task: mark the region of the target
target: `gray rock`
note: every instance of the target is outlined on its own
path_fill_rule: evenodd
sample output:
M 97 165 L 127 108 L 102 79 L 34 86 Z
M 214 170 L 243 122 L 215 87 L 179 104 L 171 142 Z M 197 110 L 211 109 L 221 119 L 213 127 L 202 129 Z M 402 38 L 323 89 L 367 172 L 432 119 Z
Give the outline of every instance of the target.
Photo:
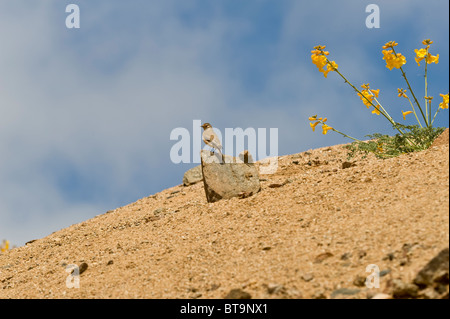
M 201 181 L 202 181 L 203 177 L 202 173 L 202 169 L 201 165 L 199 165 L 186 171 L 183 177 L 183 185 L 185 186 L 189 186 Z
M 254 164 L 252 157 L 246 150 L 237 158 L 225 155 L 225 163 L 221 163 L 221 160 L 217 154 L 212 155 L 209 151 L 201 150 L 201 154 L 203 180 L 207 201 L 211 203 L 223 199 L 229 199 L 233 197 L 242 197 L 242 194 L 255 194 L 259 192 L 261 188 L 260 184 L 258 167 Z
M 448 284 L 449 272 L 449 249 L 448 247 L 444 249 L 436 256 L 426 265 L 419 272 L 415 278 L 414 283 L 422 289 L 435 283 Z

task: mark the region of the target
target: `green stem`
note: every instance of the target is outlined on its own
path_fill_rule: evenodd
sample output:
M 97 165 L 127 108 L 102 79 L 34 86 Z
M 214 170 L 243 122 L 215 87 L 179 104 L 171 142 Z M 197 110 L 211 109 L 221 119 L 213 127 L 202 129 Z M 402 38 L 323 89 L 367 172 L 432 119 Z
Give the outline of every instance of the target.
M 337 130 L 333 128 L 331 128 L 331 130 L 336 132 L 344 136 L 345 137 L 346 137 L 358 142 L 362 142 L 361 140 L 354 138 L 348 135 Z
M 431 126 L 433 124 L 435 119 L 437 115 L 440 110 L 440 107 L 437 108 L 439 109 L 437 109 L 435 114 L 431 123 Z
M 419 123 L 420 127 L 423 128 L 423 127 L 418 117 L 417 116 L 415 109 L 412 102 L 411 101 L 409 97 L 407 97 L 408 100 L 412 108 L 414 114 L 418 123 Z
M 400 69 L 402 73 L 402 75 L 406 82 L 408 86 L 408 88 L 412 95 L 415 101 L 415 102 L 419 108 L 421 112 L 423 118 L 424 118 L 427 128 L 429 125 L 429 124 L 417 99 L 412 89 L 404 71 L 403 70 L 401 66 Z M 394 48 L 392 48 L 393 53 L 396 55 Z

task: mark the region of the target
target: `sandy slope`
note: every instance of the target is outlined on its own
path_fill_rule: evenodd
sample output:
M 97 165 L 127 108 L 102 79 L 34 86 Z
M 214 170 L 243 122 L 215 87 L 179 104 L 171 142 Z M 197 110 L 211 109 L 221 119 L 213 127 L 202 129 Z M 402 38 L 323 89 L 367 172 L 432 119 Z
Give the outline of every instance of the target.
M 56 232 L 46 237 L 0 255 L 0 298 L 223 298 L 231 289 L 240 288 L 255 298 L 330 298 L 337 288 L 353 289 L 351 298 L 366 298 L 377 292 L 389 291 L 392 279 L 400 278 L 408 282 L 433 257 L 449 243 L 449 147 L 448 142 L 425 151 L 381 161 L 372 157 L 354 160 L 355 166 L 343 169 L 342 164 L 346 159 L 346 151 L 339 145 L 281 157 L 277 174 L 264 176 L 261 192 L 249 198 L 224 200 L 211 204 L 206 202 L 202 182 L 189 187 L 177 186 Z M 383 273 L 380 289 L 357 287 L 357 281 L 367 276 L 366 267 L 375 263 Z M 80 288 L 66 288 L 66 265 L 87 263 L 88 267 L 80 276 Z M 284 186 L 272 188 L 268 185 L 284 182 Z

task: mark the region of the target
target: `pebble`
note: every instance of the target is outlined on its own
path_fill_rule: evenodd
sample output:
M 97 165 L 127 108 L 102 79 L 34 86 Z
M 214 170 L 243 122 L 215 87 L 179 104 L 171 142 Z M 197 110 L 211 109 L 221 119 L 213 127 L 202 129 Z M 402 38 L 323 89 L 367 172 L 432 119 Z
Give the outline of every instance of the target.
M 333 298 L 339 295 L 352 295 L 356 294 L 360 292 L 360 289 L 355 289 L 343 288 L 339 288 L 341 289 L 334 290 L 331 294 L 331 298 Z
M 308 282 L 314 279 L 314 276 L 312 274 L 308 273 L 307 274 L 303 274 L 301 277 L 304 281 Z
M 385 269 L 381 271 L 380 270 L 379 276 L 382 277 L 390 273 L 391 271 L 391 269 Z
M 342 169 L 350 168 L 351 167 L 355 166 L 357 165 L 351 162 L 346 162 L 348 161 L 342 163 Z
M 270 284 L 267 286 L 267 290 L 269 294 L 274 294 L 278 293 L 283 290 L 284 290 L 284 289 L 283 285 L 275 284 Z
M 366 278 L 362 276 L 358 275 L 357 275 L 354 280 L 353 283 L 355 286 L 360 287 L 364 287 L 366 282 Z
M 248 293 L 240 289 L 232 289 L 225 297 L 225 299 L 251 299 L 251 295 Z
M 320 263 L 326 259 L 333 256 L 333 254 L 329 252 L 325 252 L 325 253 L 320 254 L 315 258 L 314 263 Z

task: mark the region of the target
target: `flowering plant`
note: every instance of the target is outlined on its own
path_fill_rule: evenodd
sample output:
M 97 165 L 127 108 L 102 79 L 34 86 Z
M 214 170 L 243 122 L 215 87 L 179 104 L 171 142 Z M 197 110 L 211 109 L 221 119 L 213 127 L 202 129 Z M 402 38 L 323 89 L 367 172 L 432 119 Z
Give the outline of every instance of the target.
M 378 100 L 380 89 L 371 89 L 369 83 L 361 85 L 362 91 L 355 87 L 338 69 L 338 63 L 328 60 L 329 52 L 325 50 L 325 46 L 316 46 L 311 52 L 311 60 L 323 74 L 326 79 L 329 72 L 333 71 L 340 75 L 355 91 L 364 104 L 368 109 L 372 108 L 372 114 L 381 115 L 389 121 L 394 129 L 398 131 L 397 135 L 393 137 L 379 134 L 368 135 L 372 140 L 368 142 L 364 142 L 341 132 L 327 124 L 327 118 L 323 118 L 316 115 L 309 117 L 310 125 L 314 132 L 317 125 L 322 124 L 322 131 L 325 135 L 331 130 L 355 141 L 348 148 L 352 151 L 348 156 L 353 156 L 356 151 L 372 152 L 379 158 L 393 157 L 401 154 L 425 149 L 429 147 L 433 141 L 445 128 L 433 128 L 434 120 L 439 112 L 444 109 L 448 109 L 449 94 L 440 94 L 442 100 L 432 118 L 432 96 L 428 96 L 428 64 L 439 63 L 439 54 L 433 55 L 428 51 L 433 41 L 427 39 L 421 43 L 426 47 L 413 51 L 416 53 L 415 60 L 418 65 L 425 59 L 425 85 L 424 108 L 420 104 L 413 91 L 402 67 L 406 62 L 405 56 L 396 52 L 395 47 L 399 44 L 394 41 L 387 42 L 382 48 L 383 59 L 386 63 L 386 67 L 390 70 L 395 68 L 400 70 L 407 85 L 408 89 L 398 88 L 398 96 L 407 99 L 412 109 L 406 111 L 400 110 L 405 121 L 408 114 L 414 114 L 418 124 L 409 126 L 398 123 L 393 118 Z M 406 92 L 411 93 L 414 103 Z

